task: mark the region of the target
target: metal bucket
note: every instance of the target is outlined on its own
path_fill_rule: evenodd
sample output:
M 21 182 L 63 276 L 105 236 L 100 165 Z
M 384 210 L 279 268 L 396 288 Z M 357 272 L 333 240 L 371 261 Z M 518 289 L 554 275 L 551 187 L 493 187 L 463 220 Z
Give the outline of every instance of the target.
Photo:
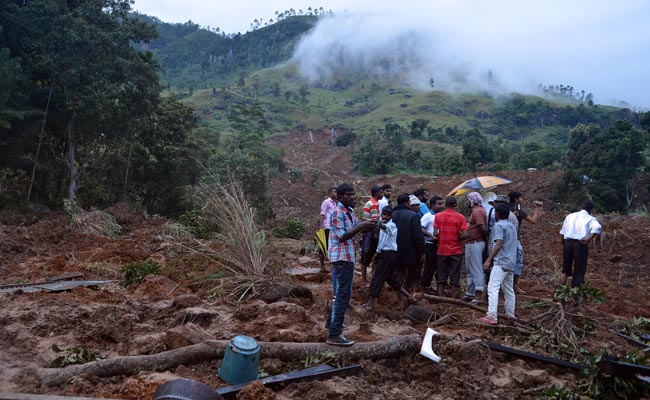
M 233 385 L 252 381 L 257 379 L 258 375 L 259 359 L 259 353 L 260 349 L 255 339 L 244 335 L 240 335 L 231 339 L 226 350 L 221 366 L 218 371 L 219 375 L 223 381 Z
M 167 382 L 159 386 L 154 395 L 152 400 L 223 400 L 223 398 L 207 385 L 194 381 L 186 379 L 176 379 Z

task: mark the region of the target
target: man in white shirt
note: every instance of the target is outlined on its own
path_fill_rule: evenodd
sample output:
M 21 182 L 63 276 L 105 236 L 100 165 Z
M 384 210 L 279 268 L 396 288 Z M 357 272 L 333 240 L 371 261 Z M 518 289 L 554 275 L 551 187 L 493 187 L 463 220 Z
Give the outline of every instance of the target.
M 370 293 L 367 302 L 361 305 L 368 311 L 374 311 L 374 300 L 379 297 L 385 282 L 397 293 L 398 298 L 404 297 L 405 301 L 405 306 L 416 302 L 415 298 L 409 294 L 406 290 L 394 276 L 394 271 L 397 264 L 397 239 L 398 229 L 396 225 L 392 220 L 393 207 L 387 206 L 383 209 L 381 216 L 381 220 L 376 222 L 377 225 L 380 229 L 379 241 L 376 252 L 376 268 L 370 284 Z
M 384 184 L 381 188 L 383 193 L 383 197 L 378 201 L 379 207 L 379 212 L 381 213 L 384 207 L 387 206 L 392 206 L 391 199 L 390 200 L 392 193 L 392 186 L 389 184 Z
M 433 196 L 430 200 L 430 210 L 425 215 L 421 217 L 421 227 L 425 242 L 425 248 L 424 252 L 425 256 L 425 263 L 422 275 L 420 281 L 420 290 L 425 293 L 430 294 L 436 294 L 430 286 L 436 271 L 437 249 L 438 241 L 434 234 L 434 228 L 435 214 L 438 212 L 444 211 L 444 199 L 438 196 Z
M 588 251 L 588 246 L 592 239 L 601 233 L 602 226 L 595 217 L 591 216 L 594 206 L 593 201 L 586 200 L 582 203 L 580 211 L 569 214 L 565 219 L 560 233 L 563 239 L 563 265 L 562 269 L 563 277 L 561 284 L 565 286 L 569 276 L 572 276 L 571 286 L 574 287 L 581 286 L 584 282 L 584 278 L 586 270 Z

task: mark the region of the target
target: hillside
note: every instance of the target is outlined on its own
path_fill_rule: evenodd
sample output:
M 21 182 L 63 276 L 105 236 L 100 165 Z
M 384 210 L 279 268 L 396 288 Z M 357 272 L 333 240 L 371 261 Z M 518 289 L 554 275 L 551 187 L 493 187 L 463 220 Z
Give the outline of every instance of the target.
M 267 26 L 242 34 L 238 33 L 229 35 L 201 28 L 192 22 L 172 24 L 163 22 L 156 18 L 140 14 L 134 14 L 138 19 L 154 25 L 160 36 L 152 41 L 149 47 L 160 61 L 162 66 L 161 77 L 164 85 L 168 85 L 172 90 L 187 90 L 191 88 L 203 88 L 220 87 L 234 82 L 243 74 L 247 74 L 258 69 L 270 67 L 283 62 L 289 58 L 300 35 L 312 28 L 318 17 L 307 15 L 291 16 Z
M 639 114 L 626 109 L 599 105 L 564 91 L 543 90 L 548 98 L 514 93 L 503 94 L 495 87 L 493 92 L 454 94 L 433 88 L 424 91 L 408 85 L 401 78 L 377 79 L 359 72 L 349 75 L 341 74 L 328 81 L 307 81 L 299 71 L 298 61 L 291 58 L 294 46 L 317 21 L 317 16 L 294 16 L 244 34 L 228 35 L 200 28 L 195 24 L 168 24 L 151 17 L 138 16 L 157 26 L 160 36 L 149 45 L 160 60 L 162 80 L 168 90 L 194 109 L 203 129 L 196 135 L 214 145 L 216 135 L 225 138 L 238 130 L 230 123 L 241 103 L 261 109 L 271 134 L 284 134 L 295 129 L 307 132 L 332 127 L 349 135 L 338 144 L 351 146 L 353 165 L 362 174 L 413 172 L 441 175 L 478 169 L 529 168 L 557 168 L 566 151 L 570 130 L 579 124 L 594 124 L 605 130 L 621 119 L 639 127 Z M 389 131 L 395 131 L 401 144 L 391 143 Z M 369 166 L 369 159 L 385 158 L 376 166 Z M 376 152 L 392 153 L 386 156 Z

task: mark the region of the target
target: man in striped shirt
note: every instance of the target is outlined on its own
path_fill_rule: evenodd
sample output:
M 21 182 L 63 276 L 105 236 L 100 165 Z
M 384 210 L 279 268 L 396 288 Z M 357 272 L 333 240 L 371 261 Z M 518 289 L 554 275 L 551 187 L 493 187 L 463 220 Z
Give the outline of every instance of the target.
M 328 330 L 327 343 L 332 345 L 347 346 L 354 345 L 354 341 L 345 338 L 342 334 L 345 313 L 350 303 L 354 273 L 355 250 L 353 237 L 358 233 L 372 231 L 378 229 L 374 221 L 359 222 L 352 211 L 356 205 L 355 191 L 351 184 L 346 183 L 337 187 L 338 203 L 330 218 L 330 228 L 328 252 L 330 261 L 336 271 L 336 277 L 335 298 L 331 312 L 328 316 L 326 326 Z
M 367 285 L 367 268 L 371 263 L 376 251 L 379 239 L 379 236 L 377 232 L 372 231 L 363 235 L 362 240 L 362 246 L 360 263 L 361 265 L 361 278 L 363 283 Z M 371 221 L 376 222 L 380 220 L 379 201 L 383 196 L 383 190 L 378 186 L 373 186 L 371 189 L 371 197 L 368 202 L 366 202 L 363 208 L 362 221 Z

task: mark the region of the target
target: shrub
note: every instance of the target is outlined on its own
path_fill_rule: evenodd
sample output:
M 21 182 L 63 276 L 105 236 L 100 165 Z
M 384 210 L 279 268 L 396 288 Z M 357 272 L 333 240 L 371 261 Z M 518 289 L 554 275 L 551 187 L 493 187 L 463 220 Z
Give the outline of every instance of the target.
M 201 210 L 193 208 L 185 212 L 180 216 L 179 221 L 185 227 L 196 237 L 202 239 L 209 239 L 213 237 L 216 232 L 217 228 L 203 213 Z
M 288 218 L 283 225 L 274 227 L 272 230 L 273 235 L 279 238 L 286 238 L 298 240 L 301 238 L 304 233 L 306 228 L 306 224 L 302 221 L 297 219 Z
M 352 143 L 356 140 L 357 136 L 354 132 L 346 132 L 339 136 L 337 136 L 334 143 L 336 146 L 343 147 L 347 146 Z
M 217 237 L 223 246 L 218 252 L 207 245 L 203 246 L 206 256 L 222 264 L 225 268 L 225 273 L 213 278 L 206 277 L 201 281 L 213 285 L 212 293 L 223 292 L 227 293 L 231 298 L 238 299 L 257 294 L 261 286 L 272 283 L 276 271 L 269 267 L 268 245 L 266 239 L 265 232 L 259 228 L 255 221 L 256 215 L 255 209 L 251 207 L 245 196 L 240 182 L 229 174 L 229 184 L 223 184 L 217 176 L 208 172 L 208 176 L 201 181 L 195 192 L 196 202 L 202 204 L 202 210 L 208 221 L 218 227 Z
M 122 286 L 127 287 L 133 284 L 140 284 L 144 279 L 148 275 L 161 275 L 161 269 L 159 264 L 153 261 L 145 261 L 143 262 L 139 262 L 127 265 L 122 268 L 121 271 L 124 275 L 122 282 Z
M 29 179 L 26 172 L 22 170 L 13 170 L 9 168 L 0 169 L 0 209 L 8 208 L 26 210 L 29 208 L 26 199 L 26 195 L 29 184 Z

